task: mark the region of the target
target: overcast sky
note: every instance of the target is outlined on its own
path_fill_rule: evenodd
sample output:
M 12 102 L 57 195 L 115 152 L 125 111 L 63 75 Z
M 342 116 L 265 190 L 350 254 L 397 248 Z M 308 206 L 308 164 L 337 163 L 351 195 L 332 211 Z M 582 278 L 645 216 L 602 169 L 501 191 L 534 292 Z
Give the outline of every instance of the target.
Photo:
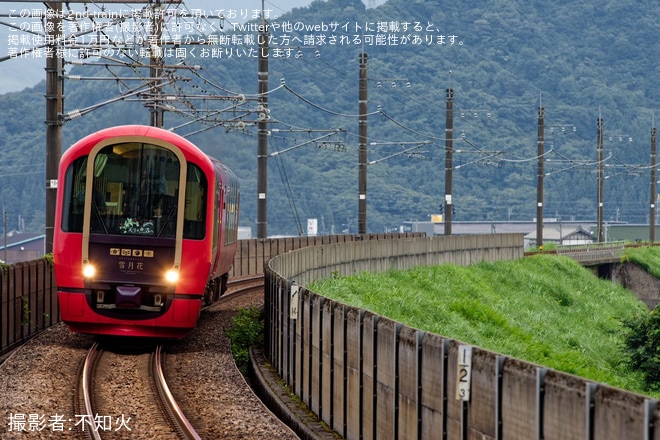
M 45 58 L 33 60 L 11 59 L 0 63 L 0 94 L 12 91 L 19 91 L 32 86 L 45 79 Z M 190 9 L 201 9 L 213 14 L 220 9 L 227 11 L 231 9 L 245 11 L 250 15 L 254 9 L 260 10 L 262 6 L 262 0 L 184 0 L 184 4 Z M 264 0 L 263 6 L 265 10 L 271 11 L 271 20 L 294 8 L 308 6 L 312 0 Z M 13 10 L 43 8 L 43 3 L 23 1 L 12 1 L 0 0 L 0 15 L 6 15 L 0 18 L 0 22 L 7 23 L 13 20 L 5 16 Z M 8 43 L 9 27 L 0 24 L 0 57 L 8 56 Z M 71 7 L 75 9 L 75 5 L 71 2 Z

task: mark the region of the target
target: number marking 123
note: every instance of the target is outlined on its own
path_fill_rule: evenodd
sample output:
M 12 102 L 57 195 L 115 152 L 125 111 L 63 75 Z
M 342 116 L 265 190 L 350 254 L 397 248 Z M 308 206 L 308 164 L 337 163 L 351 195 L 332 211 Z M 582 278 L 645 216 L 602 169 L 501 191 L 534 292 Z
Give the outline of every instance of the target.
M 457 387 L 456 400 L 470 401 L 471 372 L 472 362 L 472 347 L 467 345 L 459 345 L 457 372 Z

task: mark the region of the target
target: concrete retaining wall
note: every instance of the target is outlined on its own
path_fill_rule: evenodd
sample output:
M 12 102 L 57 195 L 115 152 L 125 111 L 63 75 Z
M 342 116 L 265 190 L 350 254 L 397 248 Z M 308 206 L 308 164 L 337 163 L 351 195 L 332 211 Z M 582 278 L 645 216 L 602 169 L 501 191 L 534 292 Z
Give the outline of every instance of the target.
M 659 417 L 656 402 L 643 396 L 616 389 L 478 348 L 466 346 L 459 341 L 417 330 L 357 308 L 335 302 L 305 288 L 305 284 L 317 278 L 394 268 L 405 269 L 417 265 L 450 263 L 466 265 L 483 261 L 522 258 L 524 238 L 519 233 L 472 237 L 456 236 L 339 244 L 303 249 L 281 255 L 271 260 L 266 270 L 266 354 L 275 368 L 302 401 L 333 429 L 347 439 L 504 439 L 511 440 L 552 439 L 643 440 L 660 439 L 654 427 Z M 464 390 L 469 371 L 469 400 L 459 399 L 459 390 Z M 465 366 L 469 352 L 471 356 L 470 367 Z

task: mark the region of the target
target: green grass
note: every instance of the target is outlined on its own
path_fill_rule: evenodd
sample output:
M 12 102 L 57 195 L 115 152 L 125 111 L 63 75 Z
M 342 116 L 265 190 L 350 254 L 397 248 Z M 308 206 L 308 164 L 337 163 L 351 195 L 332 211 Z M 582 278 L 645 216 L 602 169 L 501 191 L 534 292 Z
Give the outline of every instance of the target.
M 224 331 L 231 341 L 231 351 L 238 368 L 244 375 L 248 375 L 249 359 L 249 351 L 250 347 L 263 342 L 263 323 L 261 319 L 261 314 L 258 308 L 254 307 L 240 308 L 238 312 L 233 318 L 231 327 Z
M 514 261 L 486 262 L 466 267 L 451 265 L 419 267 L 409 271 L 392 271 L 382 274 L 365 273 L 345 278 L 334 278 L 315 282 L 310 289 L 335 300 L 369 310 L 415 328 L 453 338 L 466 343 L 624 389 L 645 394 L 643 374 L 629 370 L 624 344 L 626 331 L 623 321 L 648 312 L 647 308 L 627 290 L 607 280 L 601 280 L 572 260 L 561 256 L 538 255 Z
M 628 261 L 632 261 L 644 268 L 648 272 L 658 278 L 660 278 L 660 247 L 654 247 L 643 246 L 639 247 L 626 247 L 625 253 L 625 257 Z

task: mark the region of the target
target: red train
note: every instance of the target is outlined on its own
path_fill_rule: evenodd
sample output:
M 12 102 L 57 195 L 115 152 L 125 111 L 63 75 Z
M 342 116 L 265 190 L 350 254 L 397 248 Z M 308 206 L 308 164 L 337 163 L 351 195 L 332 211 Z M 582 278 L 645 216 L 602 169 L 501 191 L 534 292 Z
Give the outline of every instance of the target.
M 53 240 L 53 258 L 61 318 L 72 331 L 104 335 L 182 338 L 195 326 L 202 306 L 210 303 L 224 292 L 237 247 L 239 200 L 239 182 L 234 173 L 219 161 L 209 157 L 189 141 L 169 131 L 149 126 L 129 125 L 105 129 L 87 136 L 66 150 L 60 162 Z

